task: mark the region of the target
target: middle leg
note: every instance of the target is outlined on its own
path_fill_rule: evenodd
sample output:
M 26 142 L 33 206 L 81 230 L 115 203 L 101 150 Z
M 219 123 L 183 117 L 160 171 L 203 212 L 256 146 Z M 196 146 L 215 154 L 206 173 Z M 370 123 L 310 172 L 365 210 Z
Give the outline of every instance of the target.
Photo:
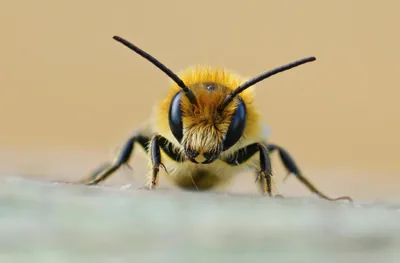
M 105 181 L 108 178 L 119 169 L 122 165 L 128 165 L 128 163 L 134 150 L 135 143 L 137 143 L 148 153 L 148 143 L 150 139 L 149 137 L 139 134 L 135 134 L 127 140 L 120 151 L 118 155 L 112 163 L 108 162 L 100 166 L 95 170 L 86 178 L 78 182 L 88 185 L 95 185 Z

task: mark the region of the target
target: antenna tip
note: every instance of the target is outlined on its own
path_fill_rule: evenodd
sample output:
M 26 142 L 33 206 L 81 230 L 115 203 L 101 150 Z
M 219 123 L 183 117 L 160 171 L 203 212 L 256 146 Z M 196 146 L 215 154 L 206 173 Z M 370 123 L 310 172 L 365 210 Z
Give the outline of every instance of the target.
M 113 35 L 113 39 L 116 40 L 122 39 L 120 37 L 115 35 L 114 37 Z

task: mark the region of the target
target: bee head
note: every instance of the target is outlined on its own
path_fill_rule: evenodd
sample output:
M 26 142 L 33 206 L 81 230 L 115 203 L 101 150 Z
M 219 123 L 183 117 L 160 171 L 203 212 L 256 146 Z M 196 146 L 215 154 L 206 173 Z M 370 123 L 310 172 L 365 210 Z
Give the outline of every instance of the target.
M 227 150 L 237 143 L 242 136 L 246 125 L 246 106 L 243 100 L 239 96 L 224 111 L 219 111 L 218 108 L 229 93 L 229 89 L 217 83 L 199 83 L 189 86 L 196 98 L 198 103 L 194 105 L 185 97 L 182 91 L 177 92 L 173 97 L 170 106 L 168 115 L 170 128 L 172 133 L 176 139 L 183 147 L 186 157 L 193 162 L 205 164 L 211 163 L 217 159 L 223 151 Z
M 168 115 L 169 127 L 174 137 L 183 147 L 186 157 L 193 162 L 202 164 L 211 163 L 217 159 L 223 151 L 227 150 L 237 143 L 243 135 L 246 124 L 246 120 L 247 114 L 245 105 L 239 94 L 255 84 L 271 76 L 306 63 L 316 60 L 316 57 L 307 57 L 263 73 L 243 83 L 235 83 L 236 87 L 222 85 L 218 80 L 214 81 L 206 81 L 191 82 L 189 86 L 166 66 L 152 56 L 126 40 L 117 36 L 113 36 L 114 40 L 118 41 L 138 54 L 153 64 L 172 79 L 181 90 L 173 96 L 169 106 Z

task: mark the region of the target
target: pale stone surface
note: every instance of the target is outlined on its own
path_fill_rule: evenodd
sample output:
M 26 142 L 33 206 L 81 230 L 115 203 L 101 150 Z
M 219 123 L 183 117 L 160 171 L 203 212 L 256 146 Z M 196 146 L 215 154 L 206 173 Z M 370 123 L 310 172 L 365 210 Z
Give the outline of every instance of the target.
M 1 181 L 0 252 L 0 262 L 175 262 L 305 262 L 396 262 L 400 262 L 400 207 L 393 204 L 361 204 L 356 202 L 352 205 L 345 202 L 332 203 L 312 198 L 280 199 L 234 194 L 184 192 L 168 189 L 160 189 L 153 191 L 103 186 L 99 187 L 89 187 L 33 181 L 12 177 L 3 177 Z

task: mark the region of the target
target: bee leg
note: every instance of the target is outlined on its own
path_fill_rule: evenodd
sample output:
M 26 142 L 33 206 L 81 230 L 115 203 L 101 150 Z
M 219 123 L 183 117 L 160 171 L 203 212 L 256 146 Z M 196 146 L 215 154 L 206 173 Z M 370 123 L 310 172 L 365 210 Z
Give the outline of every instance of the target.
M 155 188 L 158 184 L 158 178 L 159 168 L 161 164 L 161 156 L 159 138 L 161 137 L 156 135 L 152 139 L 150 143 L 150 147 L 152 167 L 152 176 L 150 188 L 151 189 Z
M 269 196 L 272 196 L 272 184 L 271 180 L 272 174 L 271 163 L 268 152 L 267 148 L 263 144 L 259 143 L 254 143 L 240 149 L 234 153 L 228 158 L 222 160 L 226 163 L 230 165 L 235 166 L 242 164 L 252 157 L 259 151 L 260 170 L 257 175 L 257 180 L 264 178 L 266 182 L 264 191 L 268 193 Z
M 266 181 L 266 189 L 265 189 L 269 196 L 272 196 L 272 188 L 271 179 L 272 175 L 271 162 L 267 149 L 261 144 L 258 144 L 259 157 L 260 163 L 260 168 L 261 168 L 258 176 L 259 178 L 259 175 L 265 176 L 264 177 Z
M 127 165 L 128 162 L 134 149 L 134 144 L 137 143 L 147 152 L 148 150 L 147 145 L 150 140 L 149 137 L 138 134 L 128 139 L 113 162 L 104 164 L 99 167 L 89 175 L 87 179 L 82 180 L 79 182 L 88 185 L 95 185 L 101 182 L 103 182 L 113 174 L 117 170 L 123 165 Z
M 286 150 L 279 146 L 272 144 L 266 144 L 268 151 L 271 153 L 276 150 L 279 152 L 280 158 L 282 161 L 289 174 L 293 174 L 312 192 L 316 194 L 320 197 L 324 199 L 332 201 L 341 200 L 347 200 L 352 201 L 352 199 L 348 196 L 344 196 L 336 198 L 331 198 L 327 196 L 318 190 L 308 179 L 304 177 L 300 170 L 291 156 Z
M 158 184 L 158 178 L 159 168 L 162 167 L 168 174 L 168 172 L 161 159 L 161 148 L 169 157 L 177 162 L 182 162 L 184 161 L 179 154 L 176 153 L 174 148 L 173 146 L 167 139 L 160 135 L 156 135 L 151 139 L 150 144 L 150 154 L 152 165 L 152 176 L 150 185 L 150 189 L 151 189 L 155 188 Z

